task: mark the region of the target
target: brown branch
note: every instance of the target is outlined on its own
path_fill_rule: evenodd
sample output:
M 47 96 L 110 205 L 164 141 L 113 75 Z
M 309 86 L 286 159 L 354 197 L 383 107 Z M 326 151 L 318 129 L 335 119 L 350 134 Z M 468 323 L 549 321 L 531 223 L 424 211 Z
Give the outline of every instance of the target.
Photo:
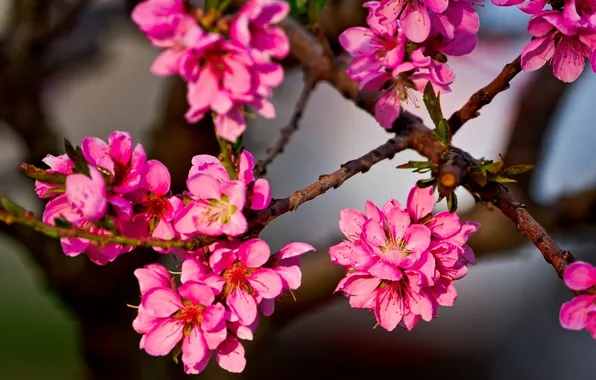
M 293 113 L 288 124 L 280 130 L 280 136 L 273 146 L 267 149 L 267 156 L 263 159 L 259 160 L 255 166 L 254 171 L 255 176 L 260 176 L 266 174 L 267 165 L 271 164 L 278 155 L 282 154 L 285 148 L 290 141 L 294 133 L 298 130 L 300 121 L 302 117 L 311 94 L 316 87 L 317 81 L 306 74 L 305 73 L 304 87 L 295 106 Z
M 508 89 L 510 85 L 510 81 L 521 71 L 521 56 L 518 56 L 514 61 L 506 65 L 498 76 L 486 86 L 474 93 L 463 107 L 454 113 L 449 119 L 449 123 L 451 135 L 453 135 L 468 121 L 479 116 L 479 110 L 484 106 L 490 103 L 497 94 Z

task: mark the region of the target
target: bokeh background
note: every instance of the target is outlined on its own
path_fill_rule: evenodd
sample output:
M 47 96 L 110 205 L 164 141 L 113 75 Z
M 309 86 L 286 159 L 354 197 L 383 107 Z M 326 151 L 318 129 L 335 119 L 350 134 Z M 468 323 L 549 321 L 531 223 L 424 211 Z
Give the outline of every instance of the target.
M 573 296 L 537 252 L 499 212 L 476 204 L 466 192 L 458 192 L 463 218 L 478 220 L 484 225 L 472 242 L 479 261 L 457 285 L 459 299 L 453 308 L 444 308 L 432 323 L 421 322 L 413 331 L 373 329 L 375 317 L 364 311 L 350 309 L 346 301 L 331 294 L 342 272 L 329 262 L 327 248 L 342 239 L 337 224 L 341 208 L 362 208 L 367 198 L 381 204 L 389 198 L 404 199 L 417 176 L 394 167 L 418 156 L 406 151 L 285 216 L 272 223 L 261 236 L 276 250 L 290 241 L 308 241 L 318 249 L 304 259 L 303 287 L 296 293 L 297 301 L 285 299 L 271 319 L 262 321 L 257 341 L 248 345 L 249 362 L 244 375 L 231 375 L 212 365 L 199 379 L 319 379 L 349 377 L 435 379 L 596 379 L 596 345 L 586 332 L 563 331 L 558 322 L 559 305 Z M 75 0 L 0 0 L 0 191 L 33 211 L 42 211 L 31 182 L 15 169 L 21 161 L 37 163 L 48 153 L 60 154 L 63 136 L 77 143 L 87 135 L 106 138 L 111 130 L 127 130 L 146 147 L 150 155 L 171 167 L 175 188 L 182 189 L 193 154 L 217 152 L 210 124 L 186 125 L 183 116 L 185 110 L 184 85 L 175 78 L 157 78 L 148 71 L 157 53 L 130 21 L 129 12 L 135 1 L 111 0 L 83 1 L 70 13 Z M 152 251 L 140 250 L 123 256 L 107 267 L 96 267 L 84 257 L 65 258 L 56 243 L 23 228 L 0 226 L 0 379 L 175 379 L 188 377 L 168 358 L 151 358 L 138 350 L 138 337 L 130 326 L 136 312 L 125 305 L 139 303 L 132 269 L 160 258 Z M 576 83 L 565 86 L 555 80 L 549 68 L 514 79 L 510 90 L 500 95 L 456 135 L 454 143 L 477 157 L 496 159 L 501 152 L 507 164 L 536 164 L 536 168 L 512 187 L 559 242 L 581 259 L 596 263 L 596 205 L 595 118 L 596 75 L 588 68 Z M 387 140 L 387 134 L 376 122 L 323 83 L 311 98 L 294 141 L 267 171 L 274 198 L 286 196 Z M 528 17 L 515 8 L 503 9 L 488 3 L 478 7 L 482 23 L 479 46 L 471 56 L 449 60 L 457 75 L 452 94 L 442 97 L 445 114 L 453 112 L 515 57 L 529 39 L 525 27 Z M 262 157 L 290 116 L 302 85 L 302 73 L 288 61 L 286 82 L 275 92 L 276 120 L 254 119 L 248 129 L 244 144 L 257 157 Z M 329 0 L 320 22 L 332 42 L 345 27 L 364 22 L 359 0 Z M 405 107 L 429 121 L 423 108 L 410 103 Z

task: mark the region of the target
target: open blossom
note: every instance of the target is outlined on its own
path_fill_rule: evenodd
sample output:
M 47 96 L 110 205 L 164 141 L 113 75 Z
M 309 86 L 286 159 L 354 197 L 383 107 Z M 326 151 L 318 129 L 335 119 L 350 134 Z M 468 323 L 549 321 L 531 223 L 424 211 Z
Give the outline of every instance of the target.
M 578 330 L 587 329 L 591 336 L 596 339 L 596 296 L 587 294 L 583 294 L 577 296 L 572 300 L 563 304 L 560 310 L 560 322 L 563 327 L 570 330 Z M 577 261 L 568 266 L 564 273 L 564 282 L 571 290 L 578 291 L 584 291 L 596 285 L 596 268 L 588 263 Z
M 66 177 L 66 195 L 69 202 L 74 209 L 77 210 L 81 220 L 94 221 L 100 220 L 105 214 L 107 210 L 107 195 L 106 184 L 103 177 L 99 171 L 93 167 L 89 167 L 90 177 L 83 174 L 72 174 Z M 71 222 L 75 222 L 73 219 Z
M 231 321 L 237 321 L 244 326 L 248 326 L 254 322 L 257 317 L 257 307 L 263 299 L 274 299 L 281 294 L 283 287 L 280 275 L 274 270 L 263 267 L 270 258 L 270 249 L 265 241 L 258 239 L 252 239 L 241 243 L 224 244 L 214 249 L 209 259 L 209 264 L 213 272 L 221 276 L 216 282 L 220 286 L 227 305 L 232 313 Z
M 172 224 L 175 215 L 179 212 L 182 207 L 182 200 L 179 198 L 170 194 L 170 174 L 167 168 L 161 162 L 154 160 L 149 160 L 145 165 L 145 170 L 143 174 L 142 189 L 134 194 L 130 197 L 134 205 L 134 215 L 125 228 L 129 235 L 142 237 L 147 236 L 167 240 L 177 237 L 177 234 Z M 161 252 L 169 252 L 169 250 L 165 250 L 155 247 L 155 249 Z
M 288 39 L 281 28 L 273 25 L 286 17 L 290 7 L 285 1 L 271 0 L 250 0 L 232 20 L 210 10 L 186 13 L 183 0 L 165 0 L 157 1 L 145 0 L 136 6 L 132 15 L 134 21 L 155 46 L 165 49 L 153 63 L 151 70 L 154 74 L 167 76 L 178 74 L 188 82 L 187 100 L 190 106 L 185 116 L 189 122 L 194 123 L 200 120 L 210 112 L 214 112 L 217 135 L 234 143 L 247 128 L 244 117 L 245 106 L 249 106 L 266 118 L 275 118 L 275 108 L 266 98 L 272 96 L 272 88 L 279 86 L 283 80 L 284 72 L 282 66 L 270 60 L 283 58 L 290 52 Z
M 431 19 L 428 11 L 439 14 L 446 11 L 449 5 L 449 0 L 382 0 L 375 13 L 383 25 L 400 20 L 400 26 L 402 27 L 407 38 L 413 42 L 419 43 L 424 41 L 428 37 L 431 27 Z
M 336 288 L 349 296 L 351 307 L 367 309 L 373 311 L 379 324 L 388 330 L 392 330 L 398 325 L 411 329 L 417 324 L 420 318 L 428 322 L 436 315 L 438 306 L 452 306 L 457 295 L 452 281 L 463 277 L 467 272 L 466 265 L 475 263 L 473 253 L 465 243 L 470 235 L 478 228 L 478 224 L 471 222 L 461 223 L 457 215 L 449 212 L 443 212 L 433 215 L 434 191 L 432 187 L 422 189 L 415 186 L 410 192 L 405 209 L 397 200 L 391 200 L 379 208 L 369 201 L 366 205 L 366 213 L 356 210 L 342 210 L 339 227 L 348 239 L 330 248 L 331 261 L 347 268 L 348 273 Z
M 590 59 L 593 71 L 596 71 L 596 56 L 592 55 L 596 47 L 596 34 L 593 30 L 580 28 L 569 24 L 564 18 L 562 12 L 553 10 L 536 13 L 529 22 L 528 31 L 535 38 L 524 47 L 521 54 L 521 64 L 524 71 L 533 71 L 538 69 L 548 62 L 552 60 L 553 70 L 554 75 L 563 82 L 574 82 L 583 71 L 586 59 Z
M 143 335 L 140 346 L 149 354 L 155 356 L 164 356 L 168 354 L 179 344 L 182 354 L 182 360 L 186 374 L 198 374 L 206 367 L 213 352 L 226 338 L 227 332 L 224 315 L 225 311 L 223 304 L 214 302 L 217 291 L 200 281 L 187 281 L 177 289 L 173 288 L 162 269 L 155 264 L 153 268 L 135 271 L 141 285 L 142 298 L 137 317 L 133 323 L 135 330 Z
M 519 9 L 520 9 L 526 13 L 530 14 L 534 14 L 539 12 L 543 10 L 547 3 L 547 0 L 491 0 L 495 5 L 502 6 L 509 6 L 518 5 Z

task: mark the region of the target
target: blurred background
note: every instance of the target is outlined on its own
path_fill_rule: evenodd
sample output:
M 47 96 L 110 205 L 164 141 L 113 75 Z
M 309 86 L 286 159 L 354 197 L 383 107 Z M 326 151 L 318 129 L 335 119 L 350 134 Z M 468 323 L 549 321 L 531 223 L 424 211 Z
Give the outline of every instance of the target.
M 337 222 L 341 208 L 362 208 L 367 198 L 381 204 L 390 198 L 404 200 L 417 176 L 394 167 L 418 156 L 414 152 L 404 152 L 333 191 L 276 220 L 261 235 L 275 250 L 292 241 L 307 241 L 318 249 L 304 259 L 303 287 L 296 293 L 297 301 L 285 298 L 272 318 L 262 319 L 256 341 L 248 344 L 248 365 L 243 375 L 231 375 L 212 364 L 200 379 L 320 379 L 358 376 L 425 379 L 596 379 L 596 345 L 587 332 L 564 331 L 558 324 L 559 307 L 573 296 L 538 252 L 517 233 L 514 226 L 497 211 L 476 204 L 466 192 L 459 192 L 461 217 L 480 221 L 483 226 L 471 242 L 479 261 L 457 285 L 459 297 L 454 307 L 441 309 L 433 323 L 420 323 L 413 331 L 376 329 L 373 314 L 350 308 L 345 300 L 331 294 L 343 271 L 330 263 L 327 248 L 341 240 Z M 172 171 L 174 190 L 182 190 L 193 154 L 218 152 L 209 121 L 189 127 L 182 117 L 186 109 L 184 84 L 175 78 L 157 78 L 148 71 L 157 53 L 128 18 L 135 0 L 0 0 L 0 191 L 31 210 L 42 211 L 33 191 L 33 184 L 15 169 L 23 160 L 38 164 L 47 153 L 61 154 L 64 136 L 75 143 L 90 135 L 106 138 L 111 130 L 126 130 L 146 146 L 149 155 L 164 162 Z M 132 273 L 135 268 L 160 258 L 152 251 L 140 250 L 124 255 L 107 267 L 97 267 L 84 257 L 66 258 L 57 243 L 26 229 L 0 225 L 0 379 L 175 379 L 188 377 L 169 357 L 153 358 L 138 350 L 139 337 L 130 326 L 136 312 L 125 304 L 138 304 L 138 286 Z M 588 68 L 576 83 L 565 85 L 555 79 L 550 67 L 515 79 L 510 90 L 502 94 L 456 135 L 454 143 L 477 157 L 496 159 L 501 152 L 507 164 L 535 164 L 537 169 L 521 177 L 513 188 L 561 245 L 582 260 L 596 262 L 596 163 L 593 159 L 596 75 Z M 375 121 L 323 83 L 312 96 L 298 132 L 284 154 L 271 165 L 267 174 L 275 197 L 285 197 L 385 141 L 389 136 Z M 449 61 L 457 76 L 453 93 L 442 98 L 445 115 L 459 108 L 473 92 L 493 79 L 507 62 L 513 61 L 529 38 L 525 30 L 528 16 L 514 8 L 498 8 L 489 3 L 478 7 L 482 22 L 479 47 L 470 56 Z M 278 119 L 251 121 L 244 145 L 259 159 L 289 119 L 302 86 L 301 71 L 288 62 L 286 82 L 274 93 Z M 365 22 L 360 0 L 328 0 L 320 23 L 333 43 L 344 28 Z M 426 118 L 424 109 L 408 103 L 405 108 Z

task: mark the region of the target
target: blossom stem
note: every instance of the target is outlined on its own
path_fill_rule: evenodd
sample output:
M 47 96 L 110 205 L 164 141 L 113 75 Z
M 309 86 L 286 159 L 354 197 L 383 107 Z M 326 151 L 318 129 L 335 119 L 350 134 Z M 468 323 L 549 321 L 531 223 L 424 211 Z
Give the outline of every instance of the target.
M 176 248 L 180 248 L 186 250 L 193 250 L 218 240 L 218 238 L 214 237 L 201 236 L 190 239 L 180 240 L 165 240 L 148 237 L 149 238 L 135 238 L 117 235 L 101 235 L 87 231 L 83 229 L 74 227 L 61 227 L 49 225 L 36 218 L 33 213 L 26 211 L 17 214 L 5 209 L 0 209 L 0 221 L 8 225 L 13 224 L 19 224 L 27 226 L 34 230 L 54 239 L 65 238 L 81 238 L 90 240 L 100 245 L 111 244 L 119 244 L 128 246 L 143 247 Z
M 230 177 L 230 179 L 234 180 L 238 178 L 237 176 L 237 172 L 232 159 L 233 150 L 231 144 L 219 136 L 215 135 L 219 144 L 221 153 L 220 157 L 222 164 L 226 169 Z

